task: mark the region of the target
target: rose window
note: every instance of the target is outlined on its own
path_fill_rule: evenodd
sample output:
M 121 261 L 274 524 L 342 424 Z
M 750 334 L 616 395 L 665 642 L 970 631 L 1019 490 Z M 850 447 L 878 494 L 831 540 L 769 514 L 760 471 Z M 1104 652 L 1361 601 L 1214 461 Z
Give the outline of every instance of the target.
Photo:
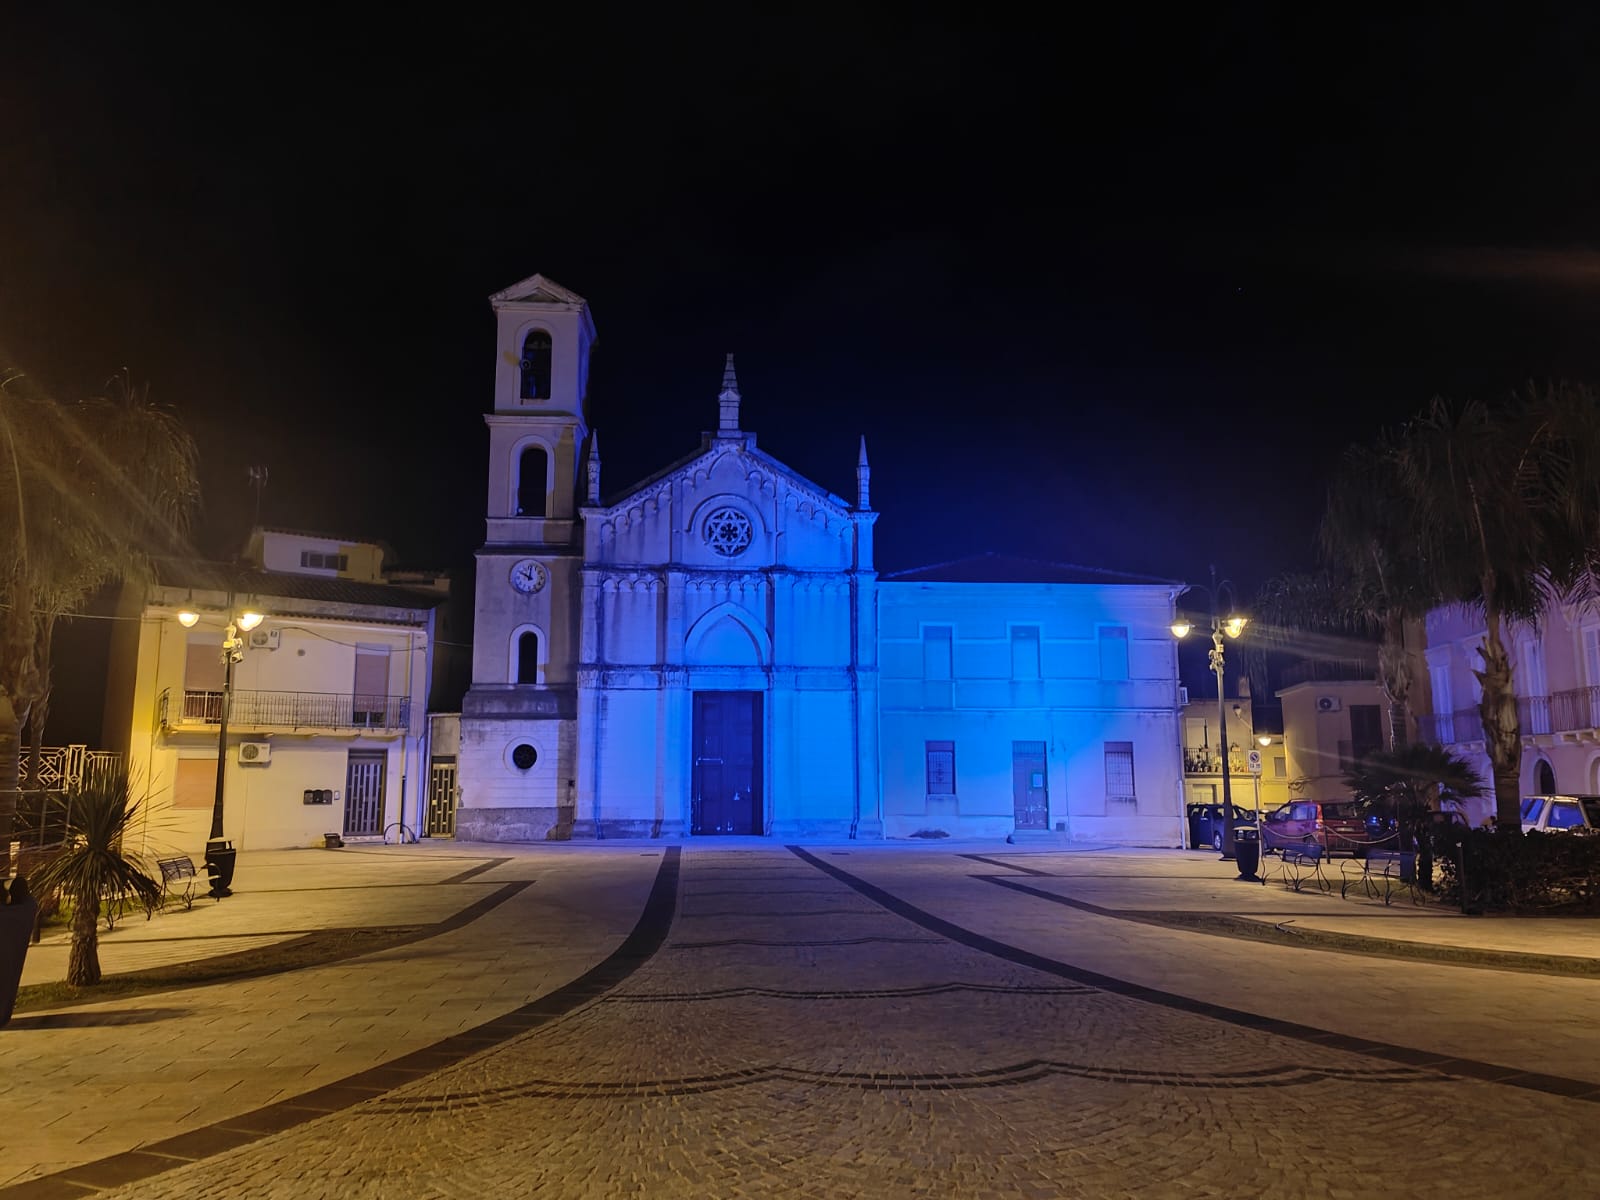
M 740 553 L 749 546 L 752 536 L 751 522 L 745 514 L 733 507 L 723 507 L 709 515 L 704 524 L 704 538 L 709 547 L 718 554 L 731 557 Z

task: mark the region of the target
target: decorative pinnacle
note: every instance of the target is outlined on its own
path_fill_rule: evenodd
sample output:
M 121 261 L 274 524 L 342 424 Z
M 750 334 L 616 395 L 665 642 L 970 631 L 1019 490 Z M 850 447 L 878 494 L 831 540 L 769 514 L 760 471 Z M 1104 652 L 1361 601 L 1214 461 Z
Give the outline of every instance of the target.
M 736 376 L 733 353 L 728 353 L 726 359 L 722 389 L 719 395 L 719 434 L 735 434 L 739 432 L 739 410 L 741 397 Z
M 600 502 L 600 475 L 601 461 L 598 448 L 598 432 L 594 430 L 591 434 L 591 445 L 587 461 L 587 478 L 586 497 L 588 505 L 597 506 Z
M 858 492 L 856 508 L 860 511 L 870 511 L 871 507 L 870 498 L 870 472 L 864 435 L 860 439 L 860 447 L 856 472 L 857 476 Z

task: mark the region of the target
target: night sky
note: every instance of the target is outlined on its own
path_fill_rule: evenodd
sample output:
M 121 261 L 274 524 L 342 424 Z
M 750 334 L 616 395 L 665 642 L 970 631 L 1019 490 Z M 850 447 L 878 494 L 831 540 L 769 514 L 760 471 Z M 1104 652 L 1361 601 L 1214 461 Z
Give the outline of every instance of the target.
M 590 395 L 610 494 L 692 449 L 713 421 L 724 352 L 737 352 L 745 419 L 766 451 L 849 497 L 858 435 L 869 438 L 882 571 L 992 550 L 1194 580 L 1215 560 L 1247 593 L 1274 571 L 1308 566 L 1327 473 L 1343 447 L 1415 412 L 1434 394 L 1493 397 L 1527 379 L 1600 380 L 1596 21 L 1468 4 L 1437 20 L 1221 9 L 1174 21 L 1146 5 L 1122 20 L 1082 17 L 1037 25 L 999 9 L 911 20 L 811 7 L 713 20 L 591 7 L 581 19 L 538 5 L 486 16 L 386 9 L 354 18 L 163 14 L 142 6 L 74 7 L 67 18 L 9 18 L 0 93 L 0 356 L 65 396 L 87 393 L 123 367 L 183 414 L 205 456 L 201 551 L 230 553 L 252 522 L 246 466 L 268 466 L 263 523 L 383 538 L 407 565 L 464 566 L 481 540 L 494 329 L 487 295 L 538 271 L 589 298 L 600 334 Z

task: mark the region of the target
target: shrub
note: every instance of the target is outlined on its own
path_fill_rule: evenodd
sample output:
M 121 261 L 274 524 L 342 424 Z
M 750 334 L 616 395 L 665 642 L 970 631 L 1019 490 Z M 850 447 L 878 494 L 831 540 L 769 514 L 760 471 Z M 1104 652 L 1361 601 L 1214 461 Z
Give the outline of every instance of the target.
M 1600 837 L 1579 832 L 1504 834 L 1491 830 L 1445 826 L 1435 831 L 1433 840 L 1438 869 L 1442 879 L 1441 898 L 1469 909 L 1521 912 L 1600 913 Z

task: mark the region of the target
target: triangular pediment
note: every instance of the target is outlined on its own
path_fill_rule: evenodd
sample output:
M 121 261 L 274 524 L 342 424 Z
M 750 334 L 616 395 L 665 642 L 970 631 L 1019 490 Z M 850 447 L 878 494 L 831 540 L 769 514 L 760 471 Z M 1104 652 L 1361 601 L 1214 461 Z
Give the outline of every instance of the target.
M 492 305 L 496 307 L 512 304 L 544 304 L 578 308 L 586 307 L 587 301 L 576 293 L 539 274 L 535 274 L 494 294 L 489 298 Z
M 709 479 L 718 466 L 735 460 L 748 481 L 774 487 L 781 482 L 787 492 L 806 501 L 818 511 L 824 511 L 836 519 L 847 519 L 850 511 L 847 502 L 766 453 L 733 440 L 715 439 L 710 444 L 671 464 L 617 496 L 607 499 L 601 509 L 619 510 L 670 487 L 677 479 Z

